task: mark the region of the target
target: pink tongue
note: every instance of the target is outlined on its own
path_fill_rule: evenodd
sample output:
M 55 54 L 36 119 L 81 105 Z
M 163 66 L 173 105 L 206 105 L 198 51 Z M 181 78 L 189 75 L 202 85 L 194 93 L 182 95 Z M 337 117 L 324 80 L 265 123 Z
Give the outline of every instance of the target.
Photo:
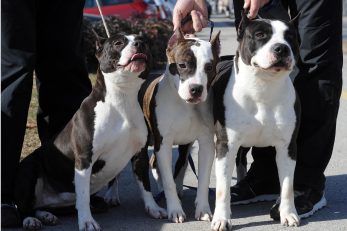
M 141 53 L 137 53 L 135 54 L 131 57 L 131 61 L 135 59 L 147 59 L 147 56 L 145 54 Z

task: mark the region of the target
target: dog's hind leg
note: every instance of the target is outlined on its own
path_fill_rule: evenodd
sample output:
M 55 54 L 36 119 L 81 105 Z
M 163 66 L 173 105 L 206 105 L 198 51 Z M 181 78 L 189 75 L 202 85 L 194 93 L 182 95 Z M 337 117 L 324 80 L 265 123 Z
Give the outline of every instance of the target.
M 174 177 L 176 185 L 177 192 L 180 197 L 182 198 L 183 194 L 183 184 L 184 178 L 188 163 L 188 157 L 190 153 L 193 143 L 188 143 L 190 144 L 183 145 L 179 145 L 178 149 L 179 155 L 175 165 Z
M 236 161 L 237 180 L 237 184 L 239 182 L 246 177 L 247 173 L 247 154 L 250 149 L 251 148 L 248 148 L 240 147 L 237 154 Z
M 102 197 L 106 203 L 110 206 L 114 206 L 112 207 L 118 206 L 120 205 L 119 190 L 118 191 L 119 186 L 118 181 L 119 175 L 118 175 L 109 182 L 107 186 L 106 186 L 96 194 L 98 197 Z
M 153 217 L 156 218 L 162 218 L 167 217 L 167 213 L 165 209 L 161 208 L 155 201 L 151 192 L 149 176 L 149 160 L 147 152 L 147 146 L 144 147 L 144 148 L 131 159 L 132 165 L 133 170 L 143 198 L 145 206 L 146 211 Z
M 199 146 L 198 157 L 198 185 L 197 194 L 195 202 L 196 207 L 195 214 L 195 218 L 198 220 L 212 221 L 212 215 L 209 204 L 209 187 L 211 171 L 215 154 L 215 149 L 213 133 L 208 133 L 198 139 Z
M 163 188 L 161 179 L 160 174 L 160 172 L 157 163 L 157 159 L 155 153 L 153 153 L 149 161 L 151 169 L 152 174 L 156 182 L 157 186 L 159 192 L 163 192 L 164 191 Z

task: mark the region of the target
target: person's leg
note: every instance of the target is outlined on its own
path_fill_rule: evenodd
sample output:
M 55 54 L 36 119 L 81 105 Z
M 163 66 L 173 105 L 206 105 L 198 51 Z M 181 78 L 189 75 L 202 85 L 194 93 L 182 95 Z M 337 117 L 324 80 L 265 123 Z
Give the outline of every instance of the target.
M 336 1 L 332 2 L 327 0 L 323 1 L 314 0 L 310 1 L 304 0 L 297 0 L 298 11 L 302 11 L 298 23 L 299 36 L 301 40 L 300 52 L 301 60 L 298 65 L 300 71 L 296 77 L 294 83 L 302 104 L 302 121 L 298 136 L 298 154 L 297 165 L 295 175 L 295 184 L 298 188 L 302 185 L 321 191 L 324 190 L 325 179 L 324 172 L 331 157 L 335 138 L 336 120 L 339 107 L 339 102 L 342 86 L 342 65 L 343 61 L 342 50 L 342 1 Z
M 37 49 L 38 53 L 36 69 L 37 81 L 39 100 L 39 108 L 37 118 L 39 135 L 42 142 L 44 143 L 50 139 L 60 131 L 68 122 L 79 107 L 84 98 L 91 92 L 91 84 L 88 76 L 82 44 L 82 33 L 83 11 L 84 1 L 80 1 L 58 0 L 59 1 L 39 1 L 38 6 L 38 15 L 37 26 L 38 30 Z M 61 17 L 56 17 L 56 9 L 59 9 Z
M 1 179 L 2 227 L 6 226 L 17 225 L 19 221 L 14 208 L 12 205 L 13 199 L 14 182 L 19 162 L 26 126 L 28 110 L 31 97 L 32 85 L 33 81 L 32 77 L 35 64 L 35 52 L 36 48 L 35 39 L 35 33 L 36 29 L 35 24 L 35 1 L 11 0 L 3 0 L 1 4 L 1 93 Z
M 324 172 L 328 164 L 331 157 L 335 138 L 336 120 L 339 107 L 339 102 L 342 86 L 342 64 L 343 60 L 342 51 L 342 1 L 316 0 L 297 0 L 288 2 L 295 16 L 297 12 L 301 12 L 298 22 L 298 31 L 301 42 L 300 49 L 300 53 L 301 59 L 297 66 L 299 71 L 293 74 L 295 78 L 294 83 L 300 99 L 302 108 L 301 125 L 299 131 L 297 142 L 298 152 L 294 182 L 294 188 L 299 192 L 300 196 L 296 197 L 295 204 L 299 215 L 303 218 L 310 216 L 316 211 L 326 205 L 326 200 L 324 196 L 325 180 Z M 276 220 L 276 204 L 271 215 Z

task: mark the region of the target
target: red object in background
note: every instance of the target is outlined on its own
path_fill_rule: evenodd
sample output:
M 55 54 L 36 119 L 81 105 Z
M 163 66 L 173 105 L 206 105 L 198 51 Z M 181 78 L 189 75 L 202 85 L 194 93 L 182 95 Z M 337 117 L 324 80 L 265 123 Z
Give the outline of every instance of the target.
M 149 17 L 158 17 L 157 12 L 150 8 L 154 8 L 142 0 L 99 0 L 102 7 L 102 11 L 105 16 L 109 16 L 111 15 L 116 16 L 123 19 L 126 19 L 137 13 L 143 14 Z M 84 10 L 84 15 L 88 17 L 92 17 L 99 18 L 100 16 L 95 0 L 86 0 Z

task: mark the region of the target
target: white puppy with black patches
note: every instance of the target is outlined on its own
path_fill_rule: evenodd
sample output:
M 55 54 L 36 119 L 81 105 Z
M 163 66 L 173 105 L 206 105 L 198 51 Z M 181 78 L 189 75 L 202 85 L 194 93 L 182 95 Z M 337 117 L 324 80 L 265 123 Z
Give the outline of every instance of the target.
M 199 158 L 199 180 L 196 201 L 195 218 L 199 220 L 211 220 L 211 212 L 208 200 L 208 189 L 211 169 L 214 157 L 214 131 L 211 98 L 209 93 L 211 83 L 215 75 L 215 69 L 218 61 L 219 47 L 219 33 L 209 42 L 194 38 L 185 38 L 178 29 L 175 34 L 177 41 L 167 48 L 168 65 L 164 74 L 150 81 L 146 81 L 141 90 L 140 96 L 145 116 L 154 139 L 154 150 L 156 160 L 152 159 L 155 163 L 156 173 L 160 176 L 167 203 L 168 218 L 174 222 L 183 222 L 186 216 L 182 208 L 177 192 L 181 195 L 183 184 L 183 178 L 188 154 L 193 142 L 197 140 L 199 144 L 198 160 Z M 176 165 L 175 173 L 172 172 L 172 147 L 175 143 L 179 145 L 179 162 L 183 165 Z
M 211 228 L 215 230 L 231 230 L 230 187 L 231 178 L 235 161 L 235 156 L 240 147 L 261 147 L 274 146 L 276 150 L 276 159 L 281 187 L 281 194 L 280 215 L 282 224 L 288 226 L 299 226 L 299 219 L 294 204 L 293 178 L 296 160 L 296 140 L 300 116 L 300 105 L 293 85 L 289 75 L 293 68 L 298 54 L 298 44 L 295 30 L 293 24 L 281 21 L 260 19 L 250 21 L 244 14 L 238 33 L 239 46 L 234 61 L 220 63 L 216 80 L 213 85 L 214 97 L 214 113 L 217 139 L 216 148 L 216 205 Z

